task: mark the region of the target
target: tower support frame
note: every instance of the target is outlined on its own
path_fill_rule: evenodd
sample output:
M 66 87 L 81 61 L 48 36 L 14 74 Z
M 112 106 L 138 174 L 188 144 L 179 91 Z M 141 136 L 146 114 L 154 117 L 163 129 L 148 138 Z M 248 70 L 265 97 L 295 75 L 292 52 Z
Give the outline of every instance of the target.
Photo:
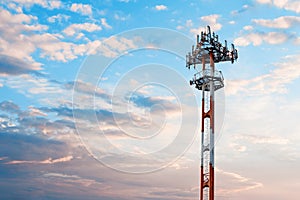
M 221 71 L 215 70 L 215 63 L 229 61 L 233 63 L 238 57 L 237 51 L 232 43 L 230 51 L 227 47 L 227 40 L 223 46 L 218 40 L 218 35 L 216 35 L 210 31 L 209 25 L 206 32 L 201 32 L 201 38 L 198 34 L 196 46 L 192 46 L 192 51 L 186 57 L 186 66 L 190 69 L 191 65 L 196 69 L 197 65 L 202 65 L 202 71 L 195 74 L 193 79 L 190 81 L 190 85 L 195 85 L 195 89 L 202 90 L 202 100 L 201 104 L 202 108 L 201 123 L 201 150 L 200 173 L 199 180 L 200 178 L 199 197 L 200 200 L 214 200 L 215 172 L 215 105 L 215 91 L 224 87 L 224 79 Z

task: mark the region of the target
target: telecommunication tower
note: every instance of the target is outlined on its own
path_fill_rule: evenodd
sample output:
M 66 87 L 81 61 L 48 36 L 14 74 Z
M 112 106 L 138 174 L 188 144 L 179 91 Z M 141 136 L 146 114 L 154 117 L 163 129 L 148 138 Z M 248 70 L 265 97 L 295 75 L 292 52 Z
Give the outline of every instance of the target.
M 205 32 L 201 32 L 201 36 L 197 35 L 197 41 L 196 46 L 192 45 L 192 50 L 186 57 L 186 66 L 189 70 L 192 65 L 195 69 L 199 64 L 202 69 L 203 70 L 195 74 L 193 79 L 190 81 L 190 85 L 195 85 L 195 89 L 202 90 L 202 94 L 201 139 L 201 160 L 199 198 L 201 200 L 214 200 L 214 147 L 215 121 L 214 117 L 215 113 L 215 91 L 224 87 L 224 79 L 221 71 L 217 71 L 215 68 L 215 63 L 230 61 L 233 63 L 238 58 L 238 54 L 233 44 L 231 44 L 230 50 L 227 46 L 227 42 L 225 39 L 225 44 L 220 43 L 218 36 L 213 32 L 212 34 L 209 26 L 207 26 L 207 30 Z

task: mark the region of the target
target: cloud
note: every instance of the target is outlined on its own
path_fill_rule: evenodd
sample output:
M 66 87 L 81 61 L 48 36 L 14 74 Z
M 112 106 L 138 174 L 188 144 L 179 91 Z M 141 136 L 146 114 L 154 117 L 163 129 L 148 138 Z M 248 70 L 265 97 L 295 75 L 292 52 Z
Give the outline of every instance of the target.
M 51 23 L 56 23 L 54 22 L 62 23 L 64 21 L 68 21 L 70 17 L 70 16 L 62 14 L 58 14 L 47 18 L 47 21 Z
M 81 13 L 83 15 L 92 15 L 92 9 L 91 5 L 85 4 L 80 4 L 82 3 L 76 4 L 78 3 L 73 3 L 70 8 L 71 11 Z
M 36 23 L 37 17 L 31 15 L 27 15 L 22 13 L 18 14 L 12 14 L 4 9 L 0 11 L 1 22 L 0 23 L 1 38 L 0 36 L 1 47 L 0 54 L 5 55 L 11 57 L 4 58 L 2 55 L 2 59 L 6 59 L 13 68 L 11 69 L 5 69 L 7 73 L 17 69 L 19 70 L 18 73 L 27 73 L 27 70 L 36 70 L 40 69 L 41 63 L 37 63 L 32 57 L 31 55 L 39 46 L 43 52 L 46 43 L 59 42 L 58 35 L 52 34 L 37 34 L 40 32 L 47 30 L 47 26 Z M 12 63 L 14 59 L 16 63 Z M 11 64 L 18 64 L 15 66 Z M 21 35 L 23 37 L 18 37 Z M 10 27 L 14 27 L 13 29 Z
M 7 157 L 0 157 L 0 161 L 3 160 L 7 159 Z
M 126 15 L 122 14 L 124 13 L 118 12 L 114 14 L 114 19 L 121 21 L 125 21 L 129 19 L 131 15 L 130 14 Z
M 72 134 L 74 131 L 74 123 L 71 119 L 67 120 L 59 120 L 56 116 L 56 120 L 51 120 L 48 118 L 44 117 L 24 116 L 25 117 L 20 116 L 17 120 L 18 120 L 19 125 L 15 128 L 19 130 L 17 131 L 21 133 L 24 131 L 28 132 L 26 133 L 29 134 L 34 134 L 47 135 L 54 138 L 56 137 L 60 137 L 65 135 Z
M 283 9 L 296 12 L 296 13 L 300 13 L 300 2 L 297 0 L 257 0 L 255 1 L 261 4 L 267 4 L 272 5 L 281 9 Z
M 19 106 L 10 101 L 4 101 L 0 103 L 0 110 L 8 114 L 9 115 L 4 117 L 0 122 L 0 132 L 8 133 L 10 132 L 28 134 L 34 134 L 47 135 L 50 137 L 62 137 L 68 134 L 72 134 L 74 131 L 74 126 L 72 110 L 63 107 L 57 108 L 38 108 L 31 106 L 28 107 L 28 110 L 21 110 Z M 48 114 L 52 112 L 56 112 L 57 116 L 51 115 L 53 119 L 49 119 Z
M 19 4 L 20 5 L 24 7 L 32 7 L 34 5 L 38 5 L 45 8 L 50 9 L 56 9 L 61 7 L 62 5 L 61 1 L 59 0 L 53 0 L 49 1 L 45 0 L 14 0 L 14 2 Z
M 217 168 L 214 170 L 216 171 L 216 175 L 218 179 L 223 180 L 222 183 L 218 184 L 218 188 L 216 191 L 216 195 L 219 196 L 231 196 L 231 197 L 237 193 L 241 192 L 255 189 L 263 187 L 263 184 L 259 182 L 254 181 L 248 178 L 244 177 L 239 174 L 231 172 L 227 172 Z
M 264 43 L 270 44 L 273 45 L 281 44 L 287 41 L 291 38 L 295 38 L 285 33 L 277 32 L 266 32 L 268 33 L 262 32 L 252 32 L 254 33 L 249 33 L 239 37 L 234 40 L 234 44 L 238 46 L 247 46 L 251 44 L 255 45 L 253 46 L 258 46 L 263 44 Z
M 252 31 L 254 29 L 253 26 L 247 25 L 242 28 L 247 31 Z
M 300 17 L 296 16 L 283 16 L 272 20 L 260 19 L 254 19 L 253 22 L 261 26 L 268 27 L 268 28 L 272 28 L 287 29 L 293 26 L 299 26 L 300 24 Z
M 216 14 L 212 14 L 214 15 L 210 15 L 201 17 L 201 20 L 208 25 L 212 27 L 210 28 L 214 31 L 217 31 L 221 29 L 222 27 L 223 26 L 219 23 L 218 22 L 219 17 L 220 19 L 220 15 Z
M 169 8 L 167 6 L 163 5 L 157 5 L 156 4 L 155 9 L 159 11 L 167 10 Z
M 81 32 L 81 31 L 92 32 L 101 30 L 103 29 L 99 26 L 95 24 L 89 23 L 84 23 L 82 24 L 73 24 L 69 26 L 65 29 L 62 31 L 68 36 L 72 36 Z
M 0 10 L 0 18 L 3 19 L 0 23 L 0 30 L 1 34 L 0 41 L 1 45 L 0 54 L 21 60 L 29 65 L 24 65 L 25 71 L 23 72 L 19 71 L 18 73 L 27 73 L 26 69 L 40 70 L 42 64 L 35 61 L 31 55 L 39 49 L 38 57 L 56 61 L 65 62 L 76 59 L 80 56 L 96 54 L 98 52 L 104 54 L 104 56 L 112 57 L 117 56 L 119 51 L 124 51 L 124 48 L 129 48 L 135 46 L 131 40 L 124 38 L 120 38 L 112 37 L 108 40 L 102 39 L 105 41 L 97 40 L 90 40 L 86 38 L 87 42 L 83 43 L 77 42 L 76 44 L 69 41 L 64 41 L 64 36 L 59 33 L 49 33 L 45 32 L 48 28 L 48 26 L 42 25 L 37 23 L 37 17 L 31 15 L 27 15 L 22 13 L 18 14 L 13 14 L 8 11 L 3 9 L 4 10 Z M 102 29 L 99 25 L 91 23 L 84 23 L 82 24 L 73 24 L 65 28 L 62 32 L 68 36 L 75 36 L 78 40 L 84 36 L 83 31 L 90 32 L 98 31 Z M 102 20 L 102 24 L 108 28 L 111 26 L 104 20 Z M 55 17 L 49 20 L 59 20 L 62 15 L 56 15 Z M 6 73 L 11 72 L 12 74 L 12 70 L 5 68 Z M 20 65 L 18 65 L 11 69 L 17 68 L 21 70 Z M 101 44 L 102 49 L 98 49 Z
M 237 135 L 234 139 L 246 141 L 251 143 L 254 144 L 268 144 L 283 145 L 287 145 L 289 144 L 289 140 L 285 138 L 277 136 L 270 136 L 252 135 Z
M 34 61 L 30 54 L 35 51 L 35 47 L 32 41 L 30 41 L 30 36 L 27 36 L 23 33 L 29 33 L 33 34 L 39 32 L 47 30 L 48 28 L 47 26 L 36 23 L 37 17 L 31 15 L 27 15 L 22 13 L 12 14 L 8 11 L 3 8 L 0 12 L 0 18 L 2 19 L 0 22 L 0 30 L 1 34 L 0 41 L 1 45 L 0 54 L 1 54 L 17 58 L 32 64 L 36 67 L 39 67 L 41 64 Z M 14 27 L 13 29 L 10 27 Z
M 193 23 L 191 19 L 187 20 L 186 19 L 186 23 L 185 26 L 188 27 L 192 27 L 193 25 Z
M 64 142 L 61 140 L 57 140 L 53 138 L 46 137 L 40 134 L 33 134 L 27 131 L 27 128 L 23 128 L 21 132 L 17 133 L 11 132 L 6 133 L 0 130 L 0 146 L 1 144 L 0 155 L 7 156 L 6 163 L 14 161 L 22 161 L 35 163 L 40 164 L 52 164 L 71 161 L 74 157 L 68 153 L 70 152 L 71 138 L 67 142 L 69 143 Z M 75 151 L 72 152 L 75 153 Z
M 226 80 L 226 95 L 235 95 L 241 93 L 247 93 L 247 95 L 260 95 L 273 94 L 271 93 L 278 94 L 283 94 L 287 93 L 287 85 L 295 80 L 300 77 L 300 60 L 299 55 L 291 55 L 285 57 L 281 62 L 275 63 L 275 69 L 270 72 L 270 73 L 255 77 L 251 79 L 245 80 Z
M 12 102 L 13 101 L 4 101 L 0 103 L 0 110 L 10 113 L 15 114 L 19 114 L 21 111 L 20 107 Z
M 243 145 L 241 145 L 237 143 L 231 143 L 230 146 L 231 147 L 236 151 L 241 152 L 245 152 L 247 149 L 247 147 Z
M 221 30 L 222 26 L 222 24 L 218 23 L 218 19 L 220 18 L 220 15 L 216 14 L 212 14 L 212 15 L 203 16 L 199 19 L 201 19 L 201 23 L 205 25 L 197 28 L 193 28 L 189 31 L 192 33 L 196 34 L 200 34 L 201 32 L 206 30 L 206 27 L 207 25 L 210 26 L 211 30 L 215 32 Z
M 35 65 L 31 63 L 25 62 L 23 60 L 11 56 L 3 55 L 0 54 L 0 75 L 17 75 L 30 73 L 41 69 L 40 67 Z
M 28 115 L 31 116 L 47 116 L 47 113 L 46 113 L 42 111 L 38 108 L 32 107 L 34 106 L 29 106 L 28 109 Z
M 71 94 L 66 93 L 66 91 L 62 89 L 61 84 L 61 83 L 52 80 L 48 80 L 48 79 L 38 74 L 37 75 L 33 74 L 20 74 L 22 75 L 14 76 L 10 76 L 4 77 L 5 79 L 5 85 L 10 88 L 14 90 L 14 91 L 23 95 L 26 97 L 31 98 L 34 96 L 35 100 L 43 104 L 44 105 L 55 105 L 59 104 L 64 98 L 65 102 L 68 98 L 71 99 Z
M 4 163 L 6 164 L 12 165 L 17 164 L 53 164 L 58 163 L 71 161 L 73 158 L 73 156 L 65 156 L 67 157 L 57 158 L 58 159 L 49 158 L 45 160 L 40 161 L 34 160 L 15 160 Z
M 112 28 L 107 22 L 105 18 L 101 18 L 101 22 L 102 26 L 103 26 L 108 29 L 111 29 Z
M 35 43 L 36 48 L 37 46 L 41 51 L 40 56 L 43 58 L 47 58 L 51 60 L 59 61 L 64 62 L 75 59 L 79 56 L 94 54 L 96 53 L 96 49 L 99 45 L 100 40 L 99 42 L 98 40 L 92 41 L 82 44 L 73 44 L 75 43 L 61 41 L 59 37 L 51 34 L 46 34 L 40 35 L 36 35 L 31 38 Z M 65 28 L 65 33 L 70 35 L 76 33 L 76 31 L 81 30 L 86 25 L 79 24 L 81 25 L 76 25 L 72 27 L 72 25 L 66 30 Z M 88 31 L 94 31 L 100 28 L 96 25 L 89 28 L 88 27 Z
M 99 45 L 93 50 L 96 52 L 106 57 L 115 57 L 127 51 L 128 50 L 137 48 L 137 44 L 136 44 L 134 39 L 129 39 L 124 37 L 120 37 L 112 36 L 108 38 L 107 38 L 97 44 Z
M 8 6 L 8 8 L 13 10 L 17 13 L 23 13 L 23 10 L 21 6 L 17 5 L 14 3 L 10 3 L 6 6 Z
M 79 56 L 89 55 L 93 55 L 100 52 L 103 56 L 110 57 L 114 57 L 118 55 L 118 52 L 124 52 L 125 50 L 134 48 L 136 46 L 132 40 L 125 38 L 114 37 L 114 36 L 107 39 L 103 39 L 103 41 L 98 40 L 90 41 L 86 43 L 80 44 L 75 44 L 73 43 L 60 41 L 58 37 L 50 34 L 45 34 L 41 35 L 37 35 L 30 38 L 35 42 L 37 47 L 39 47 L 41 51 L 41 56 L 53 60 L 65 62 L 75 59 Z M 100 26 L 93 24 L 86 23 L 84 24 L 77 24 L 69 26 L 68 28 L 64 30 L 65 33 L 71 35 L 75 34 L 87 27 L 86 31 L 90 32 L 100 30 L 101 28 Z
M 12 25 L 13 24 L 18 24 L 29 23 L 37 19 L 35 16 L 23 14 L 24 13 L 19 13 L 14 15 L 12 14 L 8 11 L 4 9 L 1 9 L 0 14 L 0 16 L 3 21 L 1 21 L 1 25 L 3 26 L 8 24 Z M 19 28 L 18 26 L 17 28 Z
M 77 92 L 94 96 L 94 95 L 102 98 L 107 101 L 111 101 L 111 97 L 107 92 L 100 88 L 96 86 L 91 84 L 91 83 L 84 82 L 79 80 L 75 81 L 72 81 L 65 84 L 64 85 L 63 87 L 69 90 L 71 90 L 74 88 Z
M 237 15 L 244 12 L 248 11 L 251 6 L 250 6 L 247 4 L 245 4 L 245 6 L 244 4 L 240 10 L 235 10 L 230 13 L 233 15 Z
M 101 182 L 97 182 L 96 180 L 83 178 L 77 175 L 72 175 L 57 173 L 47 173 L 43 175 L 43 177 L 48 178 L 55 179 L 56 182 L 62 182 L 74 184 L 78 184 L 82 185 L 86 187 L 88 187 L 93 184 L 101 184 Z
M 192 20 L 190 18 L 188 21 L 187 19 L 184 25 L 179 25 L 175 28 L 178 30 L 181 30 L 187 28 L 192 28 L 193 26 L 194 25 Z
M 141 94 L 137 93 L 135 93 L 128 97 L 128 101 L 134 103 L 136 106 L 144 108 L 151 108 L 156 105 L 160 105 L 161 106 L 168 111 L 174 110 L 176 111 L 177 109 L 177 112 L 180 108 L 174 104 L 174 102 L 169 99 L 159 96 L 145 96 Z M 173 98 L 172 100 L 174 100 Z

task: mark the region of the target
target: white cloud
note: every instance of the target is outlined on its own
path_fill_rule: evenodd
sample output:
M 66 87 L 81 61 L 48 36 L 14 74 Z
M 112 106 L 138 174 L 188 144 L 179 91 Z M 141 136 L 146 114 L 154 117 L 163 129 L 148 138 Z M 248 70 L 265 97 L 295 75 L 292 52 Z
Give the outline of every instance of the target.
M 263 4 L 267 4 L 275 6 L 281 9 L 283 9 L 293 11 L 297 13 L 300 13 L 300 1 L 296 0 L 256 0 L 258 3 Z
M 3 9 L 0 12 L 0 18 L 2 19 L 0 22 L 0 29 L 1 33 L 0 40 L 1 46 L 0 53 L 5 55 L 14 57 L 25 61 L 31 64 L 36 68 L 40 66 L 41 64 L 34 61 L 30 54 L 34 52 L 35 48 L 34 44 L 30 41 L 31 37 L 24 34 L 25 33 L 29 33 L 33 34 L 37 32 L 41 32 L 47 30 L 48 28 L 47 26 L 38 24 L 36 23 L 37 17 L 31 15 L 27 15 L 22 13 L 12 14 L 8 11 Z
M 28 67 L 25 69 L 36 70 L 40 70 L 42 65 L 43 64 L 37 62 L 33 59 L 32 55 L 38 48 L 40 57 L 52 60 L 66 62 L 75 59 L 79 56 L 88 55 L 97 53 L 97 48 L 101 44 L 100 40 L 89 41 L 86 43 L 78 44 L 62 41 L 64 40 L 64 36 L 60 34 L 55 34 L 45 33 L 49 26 L 43 25 L 38 23 L 38 18 L 32 15 L 29 15 L 22 13 L 13 14 L 3 8 L 0 12 L 0 29 L 1 33 L 0 40 L 1 45 L 0 52 L 3 56 L 11 57 L 26 62 Z M 131 41 L 124 38 L 120 38 L 118 39 L 112 39 L 104 42 L 102 47 L 99 51 L 104 53 L 107 56 L 114 56 L 120 49 L 129 48 L 135 46 Z M 73 24 L 67 27 L 63 31 L 63 33 L 68 36 L 74 36 L 79 39 L 84 37 L 83 31 L 89 32 L 98 31 L 103 28 L 97 24 L 87 23 L 81 24 Z M 48 18 L 48 21 L 53 22 L 68 18 L 70 17 L 60 14 Z M 104 27 L 110 28 L 110 26 L 103 17 L 101 21 Z M 106 44 L 106 42 L 114 42 L 115 44 Z M 116 44 L 121 46 L 113 46 Z
M 14 3 L 9 3 L 8 6 L 8 8 L 13 10 L 17 12 L 18 13 L 23 13 L 23 10 L 21 6 L 18 6 Z
M 91 41 L 85 44 L 80 44 L 76 46 L 77 47 L 73 49 L 75 55 L 87 55 L 96 54 L 97 52 L 98 47 L 101 45 L 101 41 L 99 40 L 93 40 L 95 41 Z
M 167 6 L 163 5 L 157 5 L 156 4 L 155 9 L 159 11 L 166 10 L 168 9 Z
M 266 33 L 260 32 L 256 32 L 258 33 L 249 33 L 243 36 L 239 37 L 234 40 L 234 44 L 235 44 L 238 46 L 247 46 L 251 44 L 255 45 L 253 46 L 258 46 L 264 43 L 275 45 L 276 44 L 281 44 L 287 41 L 290 37 L 290 36 L 285 33 L 277 32 L 270 32 Z
M 264 26 L 270 28 L 276 28 L 285 29 L 289 28 L 294 25 L 295 26 L 299 25 L 300 23 L 300 17 L 296 16 L 281 16 L 283 17 L 279 17 L 273 20 L 259 19 L 254 19 L 253 22 L 261 26 Z
M 273 93 L 286 94 L 287 90 L 286 86 L 296 79 L 300 77 L 300 59 L 299 55 L 294 55 L 290 56 L 286 56 L 281 62 L 274 64 L 276 68 L 269 73 L 246 80 L 226 80 L 226 95 L 234 95 L 240 92 L 245 92 L 249 95 L 257 95 L 264 94 L 262 95 Z
M 217 31 L 221 29 L 222 27 L 223 26 L 219 23 L 218 22 L 219 17 L 220 19 L 220 15 L 214 14 L 212 15 L 210 15 L 201 17 L 201 20 L 205 23 L 210 26 L 213 31 Z
M 243 29 L 247 31 L 249 31 L 253 30 L 253 26 L 247 25 L 248 26 L 244 26 Z
M 175 28 L 178 30 L 182 30 L 186 27 L 179 25 Z
M 55 1 L 56 0 L 52 1 L 54 0 L 50 1 L 49 0 L 49 4 L 51 8 L 60 8 L 61 6 L 61 2 L 57 0 Z
M 185 26 L 188 27 L 192 27 L 193 25 L 193 23 L 191 19 L 187 20 L 186 19 L 186 23 Z
M 114 17 L 116 20 L 125 21 L 129 19 L 130 18 L 130 14 L 126 15 L 118 14 L 116 13 L 114 16 Z
M 92 32 L 102 30 L 102 28 L 98 25 L 90 23 L 84 23 L 82 24 L 73 24 L 69 26 L 65 29 L 63 30 L 63 34 L 64 33 L 69 36 L 74 36 L 72 35 L 78 34 L 82 31 Z
M 225 85 L 226 95 L 236 95 L 237 93 L 246 91 L 247 86 L 251 83 L 250 82 L 249 80 L 232 80 L 226 79 L 225 81 Z
M 78 35 L 77 33 L 76 39 L 78 39 L 78 40 L 84 37 L 85 35 L 83 33 L 79 33 Z
M 215 170 L 216 172 L 216 176 L 218 176 L 220 180 L 223 180 L 221 184 L 219 186 L 216 192 L 217 197 L 218 196 L 228 196 L 230 195 L 231 197 L 236 193 L 255 189 L 263 187 L 263 184 L 259 182 L 254 181 L 239 174 L 231 172 L 227 172 L 217 168 Z
M 34 96 L 35 99 L 39 101 L 43 106 L 44 104 L 45 99 L 46 100 L 50 102 L 45 105 L 50 106 L 48 105 L 54 106 L 58 106 L 58 105 L 62 98 L 65 100 L 69 99 L 71 102 L 71 94 L 68 94 L 65 89 L 64 91 L 61 87 L 61 85 L 55 84 L 52 82 L 46 79 L 42 78 L 37 78 L 30 74 L 21 74 L 23 75 L 16 76 L 12 76 L 6 77 L 5 82 L 8 88 L 9 87 L 13 89 L 17 92 L 24 95 L 25 96 L 31 98 Z M 48 127 L 45 125 L 43 125 L 43 129 L 47 130 L 51 129 L 52 133 L 58 132 L 62 131 L 60 130 L 55 127 Z M 37 114 L 37 112 L 33 111 L 36 113 L 32 113 L 29 109 L 28 114 Z M 38 112 L 42 112 L 43 111 L 38 111 Z M 28 81 L 23 81 L 26 80 Z
M 77 58 L 77 55 L 74 54 L 73 49 L 77 46 L 73 43 L 65 42 L 60 41 L 59 37 L 58 36 L 47 33 L 44 34 L 31 36 L 31 41 L 32 41 L 35 48 L 40 48 L 41 51 L 40 56 L 44 58 L 48 58 L 51 60 L 63 61 L 64 62 Z
M 70 8 L 71 11 L 81 13 L 83 15 L 91 15 L 92 13 L 92 9 L 91 5 L 85 4 L 81 4 L 73 3 Z
M 247 148 L 246 146 L 235 143 L 231 143 L 230 146 L 231 147 L 235 150 L 239 152 L 244 152 L 248 149 Z
M 77 44 L 59 41 L 59 39 L 49 34 L 45 34 L 41 36 L 36 36 L 31 39 L 36 39 L 36 44 L 41 50 L 41 57 L 47 57 L 52 60 L 55 60 L 64 62 L 75 59 L 79 56 L 88 55 L 92 55 L 98 53 L 100 53 L 108 57 L 114 57 L 118 55 L 118 52 L 122 52 L 136 47 L 133 41 L 125 38 L 112 37 L 108 39 L 102 41 L 98 40 L 90 41 L 86 43 L 82 44 Z M 72 31 L 70 33 L 74 34 Z
M 111 29 L 112 28 L 107 22 L 105 18 L 101 18 L 101 22 L 102 26 L 103 26 L 108 29 Z
M 56 182 L 60 182 L 62 181 L 68 183 L 73 183 L 82 185 L 86 187 L 88 187 L 93 184 L 102 184 L 92 179 L 89 179 L 83 178 L 77 175 L 72 175 L 57 173 L 47 173 L 43 175 L 43 176 L 47 178 L 49 177 L 57 179 L 64 179 Z
M 29 106 L 28 109 L 28 114 L 31 116 L 47 116 L 47 113 L 44 112 L 39 109 L 32 106 Z
M 220 15 L 214 14 L 213 15 L 203 16 L 202 15 L 201 20 L 202 24 L 206 24 L 203 26 L 201 26 L 197 28 L 193 28 L 189 31 L 192 33 L 197 34 L 201 33 L 201 32 L 206 30 L 206 26 L 208 25 L 212 28 L 210 29 L 215 32 L 220 30 L 222 28 L 222 24 L 218 23 L 218 19 L 220 18 Z
M 0 12 L 0 16 L 2 20 L 1 21 L 1 25 L 3 26 L 9 24 L 15 24 L 30 23 L 38 18 L 35 17 L 35 16 L 23 14 L 23 13 L 12 15 L 9 11 L 2 9 Z
M 67 20 L 71 17 L 63 14 L 58 14 L 53 16 L 52 16 L 47 19 L 48 22 L 53 23 L 57 22 L 61 23 L 63 21 L 69 21 Z
M 52 9 L 59 8 L 63 5 L 62 4 L 60 0 L 53 0 L 49 1 L 45 0 L 14 0 L 14 2 L 19 4 L 20 5 L 24 7 L 30 7 L 34 5 L 34 4 L 39 5 L 45 8 Z
M 255 144 L 268 144 L 281 145 L 285 145 L 289 144 L 289 140 L 285 138 L 277 136 L 270 136 L 252 135 L 238 135 L 234 137 L 236 138 L 234 139 L 246 141 Z
M 68 156 L 64 157 L 55 159 L 49 158 L 45 160 L 39 161 L 33 160 L 29 161 L 23 160 L 16 160 L 10 161 L 4 164 L 53 164 L 58 163 L 71 161 L 73 158 L 73 156 Z
M 181 30 L 186 28 L 190 28 L 193 27 L 193 22 L 190 18 L 188 21 L 187 19 L 184 25 L 179 25 L 175 28 L 178 30 Z
M 133 42 L 135 41 L 125 38 L 121 37 L 121 38 L 113 36 L 109 38 L 103 41 L 103 42 L 99 47 L 97 50 L 97 51 L 102 53 L 105 56 L 110 57 L 114 57 L 118 55 L 118 54 L 127 50 L 137 48 L 137 45 Z
M 46 173 L 48 174 L 44 174 L 43 176 L 48 177 L 52 177 L 67 178 L 77 179 L 81 178 L 77 175 L 71 175 L 56 173 Z
M 32 64 L 25 62 L 21 59 L 18 59 L 18 58 L 6 55 L 1 55 L 0 53 L 0 74 L 3 78 L 4 75 L 4 77 L 8 75 L 15 75 L 26 74 L 32 72 L 36 70 L 40 70 L 41 68 Z

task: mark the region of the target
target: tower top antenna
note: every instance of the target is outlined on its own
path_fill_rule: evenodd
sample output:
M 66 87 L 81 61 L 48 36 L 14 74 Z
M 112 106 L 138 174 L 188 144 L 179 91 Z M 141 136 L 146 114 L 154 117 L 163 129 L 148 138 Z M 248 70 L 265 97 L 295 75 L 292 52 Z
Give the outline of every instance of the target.
M 194 68 L 195 68 L 197 64 L 202 64 L 203 62 L 203 56 L 210 54 L 212 54 L 214 63 L 217 63 L 227 61 L 231 61 L 231 63 L 234 63 L 235 59 L 236 61 L 238 57 L 238 53 L 235 48 L 234 44 L 231 44 L 231 48 L 229 49 L 227 45 L 227 41 L 225 39 L 224 44 L 224 45 L 220 42 L 219 41 L 219 37 L 215 32 L 211 33 L 211 31 L 210 26 L 207 26 L 207 30 L 203 32 L 202 30 L 201 35 L 197 35 L 197 37 L 196 46 L 193 46 L 191 52 L 189 52 L 186 58 L 186 65 L 190 70 L 190 66 L 194 66 Z M 206 57 L 205 60 L 206 63 L 210 63 L 210 61 L 208 57 Z

